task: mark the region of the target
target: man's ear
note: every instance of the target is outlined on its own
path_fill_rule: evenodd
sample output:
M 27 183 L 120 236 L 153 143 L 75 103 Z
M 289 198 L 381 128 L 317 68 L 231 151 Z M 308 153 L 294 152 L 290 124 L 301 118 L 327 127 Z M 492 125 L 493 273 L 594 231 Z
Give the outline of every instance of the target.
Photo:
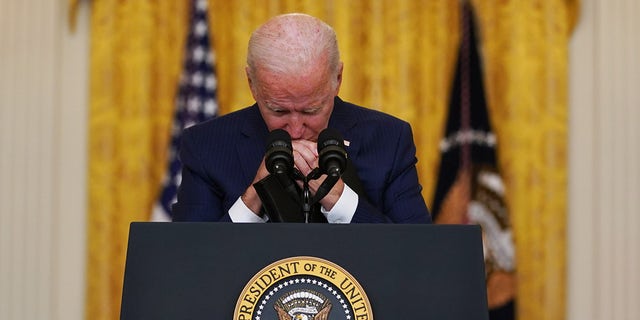
M 248 82 L 250 89 L 252 86 L 252 80 L 250 74 L 250 68 L 249 66 L 245 66 L 245 72 Z
M 342 81 L 343 68 L 344 66 L 343 62 L 340 62 L 338 69 L 338 71 L 336 77 L 337 84 L 336 88 L 336 92 L 335 95 L 337 96 L 340 90 L 341 85 Z
M 251 71 L 249 66 L 245 66 L 245 71 L 249 87 L 251 92 L 254 99 L 255 100 L 257 101 L 256 94 L 254 87 L 254 83 L 252 78 L 251 75 Z

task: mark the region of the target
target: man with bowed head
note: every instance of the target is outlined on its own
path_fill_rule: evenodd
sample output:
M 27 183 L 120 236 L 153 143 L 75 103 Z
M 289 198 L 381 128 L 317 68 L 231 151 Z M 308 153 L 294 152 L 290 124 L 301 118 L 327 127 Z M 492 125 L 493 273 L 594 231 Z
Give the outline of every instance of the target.
M 272 18 L 254 32 L 249 40 L 246 73 L 255 104 L 241 110 L 198 124 L 184 131 L 180 149 L 180 158 L 183 164 L 182 180 L 178 193 L 178 200 L 172 209 L 173 221 L 186 221 L 265 222 L 269 220 L 262 209 L 263 204 L 253 185 L 270 175 L 264 163 L 265 141 L 272 130 L 283 129 L 292 137 L 294 166 L 306 177 L 318 164 L 317 140 L 320 133 L 327 128 L 335 129 L 343 135 L 349 163 L 343 175 L 319 202 L 321 212 L 329 223 L 430 223 L 431 218 L 422 196 L 416 168 L 416 150 L 409 124 L 392 116 L 343 101 L 338 96 L 342 80 L 343 64 L 340 60 L 335 32 L 329 25 L 314 17 L 303 14 L 286 14 Z M 309 181 L 309 190 L 313 196 L 327 176 Z

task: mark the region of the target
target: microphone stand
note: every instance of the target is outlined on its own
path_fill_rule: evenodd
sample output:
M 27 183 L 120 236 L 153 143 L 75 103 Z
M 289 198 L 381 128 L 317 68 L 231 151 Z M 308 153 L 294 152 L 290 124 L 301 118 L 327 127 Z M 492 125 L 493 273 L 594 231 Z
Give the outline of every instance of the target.
M 315 198 L 311 199 L 311 194 L 309 185 L 309 181 L 317 179 L 322 175 L 319 168 L 314 168 L 306 177 L 302 177 L 303 185 L 302 196 L 303 206 L 303 212 L 305 219 L 305 223 L 309 223 L 309 218 L 311 210 L 311 206 L 315 204 L 325 197 L 328 193 L 338 181 L 340 177 L 340 173 L 333 173 L 327 176 L 316 192 Z
M 305 223 L 309 223 L 309 218 L 311 209 L 310 198 L 310 193 L 308 179 L 306 176 L 303 180 L 303 191 L 302 195 L 303 201 L 303 211 L 305 222 Z
M 311 194 L 309 186 L 309 181 L 319 178 L 321 175 L 319 168 L 315 168 L 305 177 L 303 177 L 303 189 L 302 194 L 303 208 L 303 212 L 305 219 L 305 223 L 309 223 L 309 219 L 311 211 L 311 207 L 315 202 L 312 203 L 311 198 Z

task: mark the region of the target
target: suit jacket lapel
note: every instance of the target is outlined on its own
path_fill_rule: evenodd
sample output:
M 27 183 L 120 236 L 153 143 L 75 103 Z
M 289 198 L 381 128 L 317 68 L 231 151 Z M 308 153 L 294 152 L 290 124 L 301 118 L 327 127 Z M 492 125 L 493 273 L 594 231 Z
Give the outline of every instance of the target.
M 357 174 L 357 170 L 354 164 L 357 160 L 360 146 L 356 140 L 358 132 L 355 129 L 357 122 L 357 116 L 351 110 L 347 104 L 338 97 L 336 97 L 334 103 L 334 108 L 329 123 L 329 127 L 333 128 L 342 133 L 345 140 L 348 141 L 348 147 L 345 143 L 345 149 L 347 152 L 348 162 L 346 170 L 342 175 L 343 181 L 355 192 L 361 197 L 367 198 L 363 184 Z
M 334 109 L 330 118 L 328 126 L 341 132 L 345 140 L 349 141 L 349 145 L 345 147 L 349 157 L 353 158 L 357 157 L 358 151 L 360 146 L 356 143 L 351 143 L 353 138 L 357 138 L 357 133 L 354 129 L 357 123 L 357 120 L 355 115 L 350 109 L 348 105 L 338 97 L 336 97 L 334 103 Z

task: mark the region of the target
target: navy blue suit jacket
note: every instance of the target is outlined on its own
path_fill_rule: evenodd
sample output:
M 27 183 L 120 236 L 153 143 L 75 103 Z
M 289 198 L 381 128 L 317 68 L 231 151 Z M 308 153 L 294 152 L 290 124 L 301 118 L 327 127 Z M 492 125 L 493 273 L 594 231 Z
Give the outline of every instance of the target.
M 360 195 L 357 208 L 351 223 L 427 223 L 432 220 L 422 196 L 416 168 L 416 150 L 409 124 L 392 116 L 345 102 L 336 97 L 334 107 L 328 126 L 338 130 L 350 144 L 345 148 L 364 187 L 366 196 Z M 172 207 L 173 221 L 231 221 L 228 210 L 252 182 L 265 153 L 265 142 L 269 133 L 257 106 L 252 106 L 196 125 L 185 130 L 182 136 L 180 156 L 183 166 L 182 179 L 178 194 L 178 202 Z

